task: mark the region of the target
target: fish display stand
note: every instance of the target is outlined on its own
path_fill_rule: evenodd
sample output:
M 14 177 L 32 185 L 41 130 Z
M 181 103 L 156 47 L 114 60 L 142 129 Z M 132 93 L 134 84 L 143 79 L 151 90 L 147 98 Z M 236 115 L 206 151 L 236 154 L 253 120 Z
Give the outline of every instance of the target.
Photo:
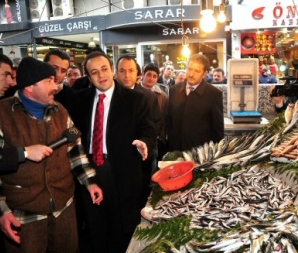
M 267 124 L 256 132 L 230 139 L 225 138 L 219 143 L 206 143 L 202 146 L 194 147 L 190 150 L 176 151 L 166 154 L 161 165 L 165 166 L 172 161 L 191 160 L 197 164 L 193 181 L 186 187 L 177 191 L 165 192 L 158 202 L 153 205 L 152 200 L 156 195 L 159 186 L 155 185 L 147 204 L 142 211 L 142 221 L 130 243 L 126 253 L 157 252 L 193 253 L 199 252 L 297 252 L 298 246 L 298 197 L 298 110 L 287 126 L 282 115 Z M 181 235 L 182 239 L 177 241 L 177 235 Z M 172 228 L 171 233 L 166 230 Z M 154 245 L 155 250 L 151 251 Z M 156 228 L 157 232 L 152 231 Z

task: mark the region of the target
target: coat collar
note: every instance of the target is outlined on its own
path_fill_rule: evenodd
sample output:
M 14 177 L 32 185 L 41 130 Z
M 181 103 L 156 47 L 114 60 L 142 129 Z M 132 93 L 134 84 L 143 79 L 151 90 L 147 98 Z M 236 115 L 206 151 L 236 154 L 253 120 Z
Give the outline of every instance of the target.
M 204 91 L 205 90 L 207 85 L 212 85 L 208 83 L 204 80 L 197 86 L 197 88 L 192 92 L 194 92 L 200 95 L 201 96 L 203 95 Z M 177 84 L 175 85 L 180 85 L 180 93 L 182 93 L 186 94 L 186 91 L 187 81 L 182 82 L 184 83 Z

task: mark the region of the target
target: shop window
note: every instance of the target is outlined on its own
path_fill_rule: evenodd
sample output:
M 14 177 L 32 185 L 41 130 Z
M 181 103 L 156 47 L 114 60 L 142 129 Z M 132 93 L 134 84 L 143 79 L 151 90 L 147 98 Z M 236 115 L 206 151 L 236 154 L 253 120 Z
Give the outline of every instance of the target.
M 156 64 L 160 67 L 164 66 L 167 62 L 171 62 L 176 70 L 187 69 L 187 60 L 186 56 L 182 55 L 182 48 L 183 50 L 182 44 L 169 44 L 147 45 L 143 45 L 142 48 L 143 61 L 143 65 L 150 63 Z M 226 58 L 223 53 L 223 42 L 215 41 L 217 42 L 191 43 L 189 47 L 191 54 L 201 53 L 205 55 L 209 60 L 211 66 L 215 67 L 220 67 L 225 69 L 226 63 Z

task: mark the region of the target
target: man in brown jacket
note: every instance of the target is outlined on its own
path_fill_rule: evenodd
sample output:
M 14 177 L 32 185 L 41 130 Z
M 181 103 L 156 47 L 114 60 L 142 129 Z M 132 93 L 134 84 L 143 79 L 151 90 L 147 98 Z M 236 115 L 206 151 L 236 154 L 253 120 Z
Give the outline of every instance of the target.
M 30 57 L 26 57 L 21 62 L 17 71 L 17 77 L 18 93 L 13 97 L 0 101 L 0 143 L 4 143 L 4 147 L 25 147 L 39 143 L 43 145 L 39 163 L 30 159 L 33 150 L 25 148 L 26 161 L 20 164 L 18 169 L 15 173 L 1 176 L 4 196 L 0 196 L 0 228 L 7 237 L 5 244 L 7 252 L 13 253 L 18 252 L 43 253 L 50 252 L 78 252 L 77 228 L 73 198 L 75 186 L 72 171 L 80 183 L 87 187 L 94 204 L 100 204 L 103 198 L 102 191 L 92 180 L 95 175 L 95 170 L 89 166 L 89 162 L 83 151 L 80 139 L 66 145 L 61 145 L 54 150 L 46 145 L 61 139 L 64 130 L 74 126 L 66 110 L 61 104 L 54 102 L 54 95 L 57 89 L 54 79 L 56 73 L 53 67 L 47 63 L 42 62 Z

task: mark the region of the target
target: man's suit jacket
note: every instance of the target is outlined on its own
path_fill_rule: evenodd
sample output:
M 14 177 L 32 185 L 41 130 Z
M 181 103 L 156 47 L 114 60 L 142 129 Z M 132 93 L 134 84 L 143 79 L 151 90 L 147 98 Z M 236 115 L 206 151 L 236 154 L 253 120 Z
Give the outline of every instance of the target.
M 142 159 L 135 146 L 132 145 L 133 140 L 137 139 L 145 142 L 149 150 L 154 147 L 156 139 L 155 128 L 151 116 L 149 107 L 143 94 L 131 89 L 124 88 L 115 81 L 115 88 L 112 96 L 107 123 L 106 142 L 109 159 L 115 178 L 116 185 L 118 186 L 117 190 L 120 197 L 120 209 L 123 225 L 130 233 L 140 221 L 140 215 L 142 192 L 143 187 L 142 182 Z M 89 153 L 92 111 L 96 90 L 94 86 L 90 87 L 92 88 L 79 91 L 73 95 L 72 103 L 70 113 L 76 126 L 82 133 L 82 142 L 86 153 Z
M 75 81 L 72 87 L 71 87 L 72 89 L 77 91 L 80 90 L 88 88 L 92 86 L 92 84 L 88 76 L 84 76 L 82 77 L 81 77 L 76 80 Z
M 186 150 L 209 141 L 219 142 L 224 136 L 223 98 L 221 91 L 205 81 L 202 81 L 200 85 L 192 92 L 187 97 L 186 92 L 186 81 L 170 88 L 169 103 L 166 122 L 166 131 L 168 135 L 169 150 Z
M 153 119 L 156 130 L 157 135 L 159 134 L 162 128 L 162 114 L 159 106 L 158 99 L 155 93 L 150 90 L 147 89 L 138 84 L 137 83 L 134 87 L 134 90 L 136 90 L 142 93 L 146 96 L 147 99 L 149 104 L 150 110 L 152 114 Z
M 71 99 L 72 101 L 72 96 L 75 91 L 68 85 L 64 83 L 63 85 L 63 89 L 61 90 L 56 94 L 54 96 L 55 101 L 57 101 L 63 105 L 67 110 L 68 111 L 69 111 L 70 105 Z
M 174 78 L 170 78 L 169 82 L 167 84 L 169 88 L 175 85 L 175 81 Z M 163 76 L 159 76 L 158 81 L 157 79 L 157 83 L 165 84 L 164 83 L 164 81 Z

